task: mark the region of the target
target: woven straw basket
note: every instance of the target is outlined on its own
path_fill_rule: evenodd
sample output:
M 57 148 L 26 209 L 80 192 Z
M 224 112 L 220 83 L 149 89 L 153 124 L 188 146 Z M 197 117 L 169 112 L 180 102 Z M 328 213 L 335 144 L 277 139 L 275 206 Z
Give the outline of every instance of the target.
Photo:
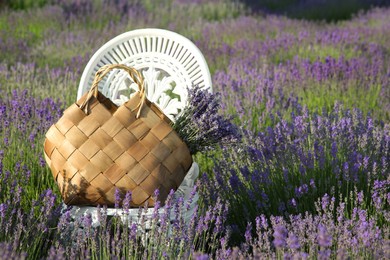
M 127 191 L 131 191 L 132 195 L 131 207 L 147 206 L 152 207 L 156 201 L 164 202 L 171 189 L 175 190 L 179 187 L 192 163 L 192 158 L 187 146 L 170 126 L 171 122 L 156 105 L 147 100 L 142 77 L 138 71 L 121 64 L 104 65 L 97 73 L 90 90 L 74 104 L 65 110 L 63 116 L 48 130 L 44 144 L 45 157 L 48 164 L 58 185 L 65 204 L 70 205 L 106 205 L 110 207 L 115 206 L 115 192 L 119 190 L 119 195 L 123 198 Z M 98 84 L 105 75 L 113 69 L 122 69 L 128 72 L 131 79 L 139 86 L 139 91 L 129 100 L 119 107 L 98 91 Z M 156 199 L 154 193 L 159 188 L 159 195 Z

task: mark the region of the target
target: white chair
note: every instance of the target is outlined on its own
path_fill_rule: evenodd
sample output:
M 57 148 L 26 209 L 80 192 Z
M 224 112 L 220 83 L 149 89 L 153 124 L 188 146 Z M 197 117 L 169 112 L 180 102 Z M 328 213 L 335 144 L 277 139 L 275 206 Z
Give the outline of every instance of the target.
M 102 66 L 108 64 L 118 63 L 133 67 L 141 72 L 144 78 L 147 98 L 159 106 L 170 119 L 174 121 L 174 115 L 178 114 L 186 104 L 187 98 L 187 89 L 197 85 L 211 92 L 212 88 L 211 78 L 208 66 L 201 52 L 190 40 L 179 34 L 164 29 L 139 29 L 124 33 L 114 38 L 102 46 L 92 57 L 82 74 L 77 95 L 77 100 L 89 90 L 97 70 Z M 126 72 L 119 70 L 114 70 L 99 83 L 99 91 L 119 105 L 128 100 L 130 96 L 138 90 L 137 86 L 130 80 Z M 194 162 L 179 189 L 175 192 L 175 196 L 183 197 L 185 201 L 189 199 L 195 181 L 199 174 L 198 165 Z M 92 215 L 93 223 L 97 226 L 97 207 L 73 207 L 72 215 L 76 217 L 87 213 Z M 111 215 L 116 214 L 125 217 L 130 217 L 137 221 L 138 209 L 131 210 L 130 215 L 124 216 L 122 210 L 108 209 L 107 214 Z M 185 220 L 189 220 L 197 204 L 198 194 L 190 199 L 191 204 L 184 216 Z M 153 208 L 143 213 L 148 217 L 152 214 Z

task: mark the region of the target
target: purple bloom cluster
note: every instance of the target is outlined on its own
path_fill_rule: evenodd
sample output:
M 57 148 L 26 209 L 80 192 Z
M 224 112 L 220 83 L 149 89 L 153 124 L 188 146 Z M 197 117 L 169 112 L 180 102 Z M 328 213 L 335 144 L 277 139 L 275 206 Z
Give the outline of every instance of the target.
M 210 150 L 218 146 L 228 146 L 239 141 L 240 137 L 240 132 L 238 127 L 231 122 L 232 119 L 221 115 L 219 111 L 220 105 L 220 98 L 219 94 L 213 94 L 206 90 L 202 90 L 198 85 L 188 90 L 188 104 L 176 118 L 172 126 L 173 128 L 187 145 L 192 155 L 200 152 Z
M 347 110 L 335 105 L 333 112 L 320 114 L 312 113 L 298 105 L 292 114 L 291 122 L 286 121 L 275 114 L 275 127 L 267 127 L 266 131 L 255 134 L 248 132 L 243 138 L 243 145 L 237 149 L 225 151 L 223 159 L 214 158 L 215 167 L 212 175 L 204 175 L 202 180 L 204 197 L 212 202 L 213 198 L 222 194 L 222 198 L 229 202 L 233 211 L 241 214 L 230 214 L 228 221 L 235 225 L 240 225 L 239 232 L 243 235 L 247 223 L 241 220 L 254 219 L 260 212 L 268 216 L 282 214 L 312 212 L 316 210 L 313 200 L 328 194 L 346 197 L 350 197 L 349 192 L 354 189 L 359 190 L 359 204 L 369 212 L 381 218 L 388 218 L 389 193 L 388 186 L 390 151 L 390 127 L 374 123 L 371 118 L 363 116 L 358 110 Z M 347 200 L 348 208 L 355 206 L 353 200 Z M 330 203 L 323 201 L 323 207 Z M 286 243 L 278 240 L 280 245 Z M 320 239 L 325 243 L 326 239 Z M 337 203 L 343 202 L 338 199 Z
M 324 259 L 341 258 L 339 259 L 368 258 L 380 259 L 389 257 L 389 253 L 388 249 L 389 243 L 389 230 L 382 230 L 377 227 L 375 219 L 368 218 L 368 212 L 358 206 L 353 209 L 353 213 L 350 218 L 346 217 L 347 211 L 343 202 L 336 208 L 328 207 L 313 214 L 308 213 L 295 215 L 290 215 L 287 222 L 283 217 L 277 216 L 272 216 L 268 218 L 264 215 L 257 216 L 255 220 L 255 225 L 249 224 L 246 231 L 254 229 L 251 236 L 245 236 L 244 242 L 235 250 L 227 248 L 220 252 L 217 258 L 223 256 L 229 259 L 274 259 L 280 257 L 291 259 L 309 259 L 313 258 Z M 318 203 L 329 198 L 320 198 Z M 338 221 L 332 220 L 335 213 Z M 334 201 L 335 197 L 329 200 Z
M 366 17 L 357 18 L 346 27 L 335 26 L 321 27 L 305 21 L 287 21 L 277 17 L 268 17 L 264 21 L 248 17 L 241 17 L 234 21 L 227 21 L 222 24 L 208 24 L 203 30 L 204 40 L 198 42 L 217 71 L 213 74 L 214 86 L 222 93 L 224 109 L 237 112 L 242 123 L 257 131 L 261 125 L 269 125 L 268 113 L 286 109 L 299 97 L 311 108 L 321 108 L 325 106 L 328 110 L 332 109 L 334 101 L 339 100 L 352 107 L 357 107 L 378 117 L 389 120 L 389 76 L 388 56 L 384 43 L 390 39 L 382 34 L 389 34 L 389 29 L 381 23 L 374 29 L 367 25 L 367 20 L 373 22 L 383 17 L 383 11 L 376 10 Z M 219 41 L 220 38 L 227 38 L 227 34 L 236 41 Z
M 57 198 L 50 189 L 40 195 L 38 200 L 32 202 L 29 210 L 25 209 L 24 200 L 22 202 L 23 190 L 19 187 L 14 187 L 8 192 L 12 195 L 0 205 L 0 239 L 10 241 L 14 243 L 6 245 L 2 248 L 4 256 L 8 255 L 10 257 L 14 254 L 15 258 L 5 258 L 3 259 L 16 259 L 17 254 L 22 258 L 27 255 L 31 258 L 39 258 L 42 254 L 42 249 L 44 253 L 49 249 L 51 238 L 54 234 L 55 227 L 60 215 L 60 207 L 53 204 Z M 28 254 L 20 251 L 23 250 L 28 250 Z M 12 255 L 11 251 L 15 251 Z
M 63 14 L 67 22 L 73 22 L 74 20 L 87 22 L 92 19 L 93 19 L 94 13 L 99 12 L 103 9 L 107 12 L 107 15 L 117 18 L 118 15 L 126 16 L 127 15 L 138 15 L 145 14 L 145 11 L 141 4 L 136 1 L 134 2 L 123 0 L 117 0 L 113 1 L 103 0 L 100 6 L 90 1 L 86 0 L 57 0 L 56 3 L 58 5 L 62 8 Z
M 26 253 L 20 253 L 16 251 L 13 247 L 11 243 L 7 243 L 3 242 L 1 243 L 0 244 L 0 258 L 3 259 L 7 259 L 14 260 L 18 259 L 22 260 L 26 259 Z
M 228 208 L 219 201 L 202 212 L 197 211 L 187 223 L 184 222 L 183 216 L 186 210 L 185 202 L 181 199 L 173 200 L 173 193 L 171 193 L 166 202 L 163 213 L 158 213 L 161 208 L 158 204 L 152 209 L 155 213 L 148 228 L 146 226 L 146 221 L 143 217 L 138 221 L 124 220 L 117 216 L 108 217 L 104 208 L 100 208 L 99 225 L 96 229 L 91 226 L 90 214 L 78 220 L 71 219 L 68 211 L 64 212 L 58 223 L 56 236 L 63 238 L 51 246 L 48 258 L 63 258 L 68 259 L 73 257 L 92 258 L 130 258 L 136 256 L 155 259 L 160 258 L 188 258 L 198 252 L 203 252 L 212 247 L 219 247 L 219 237 L 224 235 L 226 231 L 223 228 Z M 170 222 L 169 214 L 174 214 L 176 221 Z M 139 212 L 139 217 L 145 209 L 140 207 Z
M 371 10 L 342 23 L 315 23 L 272 15 L 253 15 L 246 11 L 240 1 L 223 0 L 125 1 L 52 0 L 42 7 L 18 11 L 0 9 L 0 259 L 130 259 L 134 258 L 169 259 L 390 259 L 390 192 L 389 188 L 390 128 L 389 10 L 385 8 Z M 191 203 L 181 198 L 174 200 L 172 192 L 165 206 L 167 211 L 160 215 L 160 204 L 155 204 L 151 228 L 146 228 L 147 219 L 141 216 L 145 208 L 139 210 L 140 221 L 125 221 L 117 216 L 107 216 L 107 208 L 99 208 L 99 226 L 94 228 L 90 214 L 75 220 L 68 209 L 61 210 L 60 197 L 43 157 L 42 144 L 47 128 L 61 116 L 64 107 L 74 102 L 79 78 L 91 55 L 108 40 L 130 28 L 151 28 L 167 28 L 182 34 L 193 40 L 205 56 L 211 70 L 215 95 L 195 89 L 189 94 L 191 111 L 184 115 L 179 129 L 188 137 L 193 153 L 218 143 L 236 145 L 206 155 L 199 152 L 196 159 L 204 173 L 197 185 L 200 198 L 195 212 L 187 223 L 183 218 Z M 128 192 L 124 198 L 117 196 L 117 205 L 122 199 L 123 211 L 128 212 L 132 194 Z

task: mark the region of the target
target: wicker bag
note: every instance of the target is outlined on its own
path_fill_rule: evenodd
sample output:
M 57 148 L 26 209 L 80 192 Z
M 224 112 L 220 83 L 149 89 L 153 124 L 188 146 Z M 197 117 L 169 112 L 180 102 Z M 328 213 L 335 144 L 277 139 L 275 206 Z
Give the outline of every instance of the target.
M 90 90 L 74 104 L 65 110 L 63 116 L 48 130 L 44 144 L 45 158 L 58 185 L 65 204 L 70 205 L 106 205 L 110 207 L 115 205 L 116 190 L 123 199 L 127 191 L 131 191 L 132 195 L 131 207 L 135 207 L 147 205 L 151 208 L 157 200 L 163 203 L 171 189 L 175 190 L 179 187 L 192 163 L 192 157 L 187 146 L 170 126 L 170 121 L 157 106 L 150 102 L 146 97 L 142 76 L 135 69 L 119 64 L 105 65 L 97 72 Z M 97 90 L 98 83 L 113 69 L 122 69 L 128 72 L 131 79 L 139 86 L 139 92 L 119 107 Z M 154 193 L 159 188 L 159 195 L 156 199 Z

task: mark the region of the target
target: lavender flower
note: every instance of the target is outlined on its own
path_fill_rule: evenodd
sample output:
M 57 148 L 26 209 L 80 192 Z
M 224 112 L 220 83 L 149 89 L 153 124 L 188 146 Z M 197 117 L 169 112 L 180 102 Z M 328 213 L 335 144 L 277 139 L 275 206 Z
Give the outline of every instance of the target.
M 318 227 L 318 234 L 317 239 L 319 246 L 324 247 L 330 247 L 332 244 L 332 236 L 328 234 L 328 232 L 325 226 L 321 224 Z
M 124 259 L 128 258 L 245 259 L 390 259 L 389 202 L 389 160 L 390 77 L 388 44 L 390 40 L 390 9 L 376 8 L 344 22 L 325 25 L 270 15 L 259 19 L 242 8 L 243 4 L 230 0 L 198 0 L 150 1 L 106 0 L 98 1 L 76 0 L 52 0 L 46 5 L 25 11 L 1 10 L 0 35 L 0 241 L 0 259 Z M 70 211 L 63 211 L 60 218 L 58 193 L 50 172 L 43 160 L 42 143 L 46 129 L 61 115 L 63 106 L 74 102 L 79 78 L 94 51 L 105 42 L 121 32 L 130 25 L 147 28 L 151 24 L 187 34 L 202 51 L 209 65 L 218 100 L 217 115 L 235 115 L 234 122 L 242 127 L 242 138 L 234 149 L 222 149 L 206 160 L 201 153 L 198 161 L 204 170 L 198 188 L 200 198 L 197 209 L 186 226 L 181 219 L 183 202 L 169 201 L 165 214 L 154 214 L 154 230 L 145 230 L 145 219 L 139 223 L 130 219 L 124 224 L 116 217 L 107 216 L 107 209 L 98 209 L 100 227 L 88 227 L 91 219 L 73 220 Z M 202 99 L 195 99 L 199 108 L 195 129 L 215 129 L 222 121 L 202 117 L 209 105 L 202 107 Z M 128 212 L 131 198 L 131 193 L 121 195 L 124 210 Z M 187 63 L 187 52 L 178 50 L 174 53 Z M 133 42 L 138 49 L 155 42 Z M 122 50 L 116 50 L 114 56 L 128 55 Z M 304 9 L 309 1 L 301 1 L 299 8 Z M 229 210 L 220 206 L 223 201 L 229 203 Z M 179 218 L 170 223 L 171 213 Z M 33 1 L 21 0 L 20 5 Z
M 293 249 L 293 250 L 301 248 L 300 247 L 300 245 L 298 237 L 293 233 L 290 232 L 287 239 L 287 244 L 289 248 Z
M 274 235 L 273 233 L 274 239 L 273 244 L 274 242 L 275 247 L 280 248 L 282 248 L 286 246 L 287 244 L 287 239 L 288 233 L 287 229 L 283 226 L 276 226 L 274 230 Z
M 27 254 L 24 252 L 20 253 L 16 251 L 16 248 L 13 248 L 12 244 L 11 243 L 7 243 L 3 242 L 1 243 L 0 244 L 0 258 L 3 259 L 15 260 L 19 259 L 22 260 L 27 258 Z
M 236 143 L 240 138 L 239 128 L 230 122 L 232 118 L 226 118 L 219 114 L 220 103 L 220 98 L 219 94 L 213 94 L 201 89 L 199 86 L 195 86 L 191 89 L 188 89 L 188 104 L 176 118 L 172 126 L 187 145 L 192 155 L 202 151 L 211 150 L 219 145 L 226 146 Z

